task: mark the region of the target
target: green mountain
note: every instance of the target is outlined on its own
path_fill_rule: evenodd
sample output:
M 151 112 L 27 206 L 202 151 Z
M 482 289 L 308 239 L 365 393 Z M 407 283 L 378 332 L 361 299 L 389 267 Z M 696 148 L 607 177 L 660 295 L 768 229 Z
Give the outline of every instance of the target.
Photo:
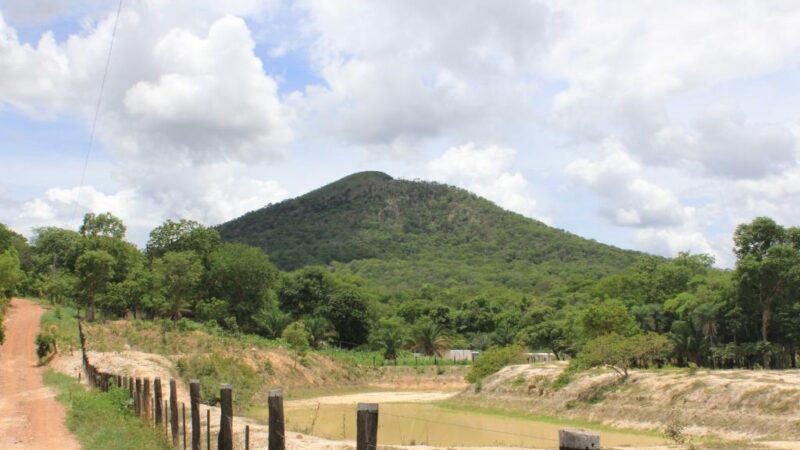
M 359 275 L 382 292 L 391 293 L 420 289 L 427 284 L 457 294 L 507 290 L 536 295 L 575 290 L 606 275 L 618 272 L 633 263 L 640 254 L 589 240 L 506 210 L 466 190 L 433 182 L 398 180 L 380 172 L 363 172 L 354 174 L 301 196 L 253 211 L 217 227 L 224 240 L 243 242 L 264 249 L 280 268 L 290 270 L 313 264 L 333 265 L 336 269 Z

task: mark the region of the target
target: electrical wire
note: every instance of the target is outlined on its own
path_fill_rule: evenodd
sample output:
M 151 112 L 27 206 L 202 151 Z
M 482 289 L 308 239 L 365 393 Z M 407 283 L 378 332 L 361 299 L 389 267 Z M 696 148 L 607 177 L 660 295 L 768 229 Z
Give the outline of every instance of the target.
M 103 74 L 99 93 L 95 107 L 94 115 L 90 132 L 89 140 L 85 154 L 81 173 L 79 187 L 77 193 L 78 197 L 84 184 L 90 156 L 93 148 L 98 120 L 111 60 L 112 53 L 122 6 L 124 0 L 119 0 L 115 18 L 110 42 Z M 73 221 L 77 218 L 79 203 L 76 198 L 75 206 L 73 210 Z

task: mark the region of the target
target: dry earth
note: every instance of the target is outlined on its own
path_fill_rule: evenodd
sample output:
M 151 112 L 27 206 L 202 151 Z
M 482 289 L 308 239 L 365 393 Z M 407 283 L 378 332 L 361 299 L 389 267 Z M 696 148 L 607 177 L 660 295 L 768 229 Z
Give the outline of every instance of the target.
M 37 366 L 34 340 L 39 328 L 42 308 L 34 303 L 19 299 L 13 299 L 6 316 L 6 340 L 0 348 L 0 360 L 2 364 L 0 379 L 0 440 L 0 449 L 19 449 L 48 450 L 55 449 L 70 450 L 79 448 L 77 441 L 64 424 L 66 413 L 62 404 L 55 400 L 55 393 L 42 383 L 42 369 Z
M 800 448 L 800 388 L 800 370 L 768 371 L 727 370 L 723 371 L 698 370 L 693 373 L 685 370 L 663 371 L 633 371 L 626 383 L 618 384 L 616 376 L 608 371 L 597 371 L 579 376 L 563 389 L 553 389 L 550 384 L 566 366 L 562 363 L 509 366 L 487 379 L 479 393 L 467 391 L 458 399 L 473 404 L 593 421 L 617 427 L 661 431 L 669 423 L 682 425 L 686 434 L 736 440 L 782 441 L 768 444 L 777 448 Z

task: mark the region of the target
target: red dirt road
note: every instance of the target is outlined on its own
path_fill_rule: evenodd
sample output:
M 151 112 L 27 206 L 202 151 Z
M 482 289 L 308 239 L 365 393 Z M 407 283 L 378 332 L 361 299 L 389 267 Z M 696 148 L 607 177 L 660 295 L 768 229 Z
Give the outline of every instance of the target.
M 70 434 L 65 425 L 65 407 L 54 398 L 55 393 L 42 382 L 42 369 L 36 366 L 37 360 L 34 341 L 39 329 L 40 319 L 44 309 L 32 302 L 14 298 L 6 315 L 6 341 L 0 348 L 0 449 L 77 450 L 80 446 L 74 436 Z

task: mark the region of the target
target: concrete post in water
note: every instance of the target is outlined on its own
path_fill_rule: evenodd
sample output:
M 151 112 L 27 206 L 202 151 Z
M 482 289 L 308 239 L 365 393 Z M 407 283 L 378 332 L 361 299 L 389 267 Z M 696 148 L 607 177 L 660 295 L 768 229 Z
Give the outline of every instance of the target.
M 559 450 L 600 450 L 600 436 L 599 434 L 580 429 L 561 429 L 559 432 Z
M 154 377 L 154 393 L 155 421 L 156 425 L 160 425 L 163 420 L 163 416 L 164 412 L 162 408 L 163 402 L 162 390 L 161 381 L 160 377 Z
M 357 450 L 377 450 L 378 415 L 378 404 L 372 403 L 359 403 L 357 407 Z
M 200 400 L 200 382 L 196 379 L 190 380 L 190 395 L 192 434 L 191 446 L 192 450 L 200 450 L 201 446 L 201 431 L 199 406 Z
M 233 414 L 232 407 L 232 386 L 229 384 L 222 384 L 220 391 L 220 430 L 218 438 L 218 450 L 233 450 L 232 421 Z
M 177 394 L 176 382 L 174 379 L 170 379 L 170 421 L 173 445 L 177 447 L 178 443 L 179 433 L 178 411 Z
M 285 428 L 283 404 L 283 393 L 281 389 L 270 390 L 268 397 L 269 428 L 268 445 L 268 450 L 285 450 Z

